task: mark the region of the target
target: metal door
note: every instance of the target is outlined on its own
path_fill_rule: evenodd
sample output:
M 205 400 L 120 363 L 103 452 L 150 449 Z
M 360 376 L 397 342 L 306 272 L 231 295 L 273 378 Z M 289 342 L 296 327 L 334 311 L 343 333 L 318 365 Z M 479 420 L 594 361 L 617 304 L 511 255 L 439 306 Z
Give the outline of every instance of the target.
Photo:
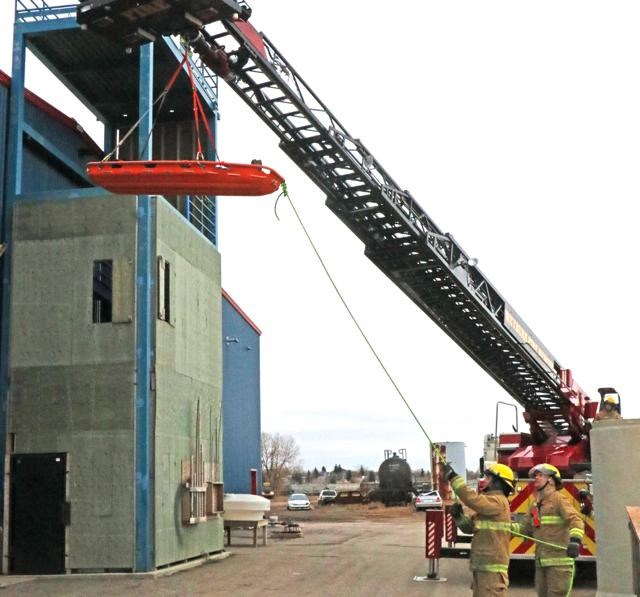
M 11 459 L 10 527 L 9 540 L 9 572 L 17 574 L 48 574 L 65 573 L 65 531 L 66 453 L 49 454 L 13 454 Z

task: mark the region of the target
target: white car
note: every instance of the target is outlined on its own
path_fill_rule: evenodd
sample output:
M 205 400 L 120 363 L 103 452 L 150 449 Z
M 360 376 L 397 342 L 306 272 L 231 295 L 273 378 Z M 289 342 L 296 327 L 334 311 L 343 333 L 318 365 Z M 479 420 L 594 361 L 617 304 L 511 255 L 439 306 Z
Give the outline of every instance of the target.
M 431 508 L 443 508 L 443 501 L 438 491 L 434 489 L 433 491 L 425 492 L 418 494 L 415 499 L 415 507 L 416 511 L 421 510 L 425 510 Z
M 330 503 L 335 501 L 337 496 L 337 491 L 332 489 L 325 489 L 320 492 L 317 501 L 319 505 Z
M 306 494 L 299 493 L 295 493 L 289 496 L 287 506 L 287 510 L 311 510 L 311 505 L 310 500 Z

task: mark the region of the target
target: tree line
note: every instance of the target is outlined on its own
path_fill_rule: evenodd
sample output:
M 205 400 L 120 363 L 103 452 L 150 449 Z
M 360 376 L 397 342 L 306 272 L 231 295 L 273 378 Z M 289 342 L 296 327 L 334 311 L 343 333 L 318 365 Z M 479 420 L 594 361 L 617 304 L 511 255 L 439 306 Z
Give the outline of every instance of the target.
M 362 464 L 357 470 L 344 469 L 341 464 L 336 464 L 329 471 L 324 465 L 320 469 L 316 467 L 305 471 L 301 465 L 300 450 L 293 437 L 276 433 L 269 433 L 263 432 L 261 436 L 262 450 L 262 461 L 263 483 L 268 482 L 276 494 L 283 488 L 285 478 L 296 484 L 312 483 L 320 479 L 325 483 L 332 484 L 343 481 L 348 482 L 359 482 L 364 478 L 369 482 L 376 482 L 376 471 L 366 469 Z M 415 473 L 424 482 L 431 482 L 431 472 L 421 469 Z

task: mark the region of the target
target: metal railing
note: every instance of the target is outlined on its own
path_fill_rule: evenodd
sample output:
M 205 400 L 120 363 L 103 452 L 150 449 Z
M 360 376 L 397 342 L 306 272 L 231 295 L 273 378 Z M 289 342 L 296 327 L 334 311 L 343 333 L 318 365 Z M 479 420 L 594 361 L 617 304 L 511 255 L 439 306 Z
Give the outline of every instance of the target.
M 198 230 L 209 240 L 215 245 L 217 244 L 216 213 L 216 198 L 208 196 L 192 195 L 186 197 L 186 211 L 185 216 L 191 225 Z
M 15 9 L 15 16 L 16 22 L 25 23 L 45 21 L 61 19 L 75 18 L 78 2 L 71 2 L 68 0 L 16 0 Z
M 195 82 L 198 89 L 205 97 L 210 108 L 217 113 L 218 101 L 218 78 L 212 71 L 205 66 L 199 56 L 190 55 L 189 59 Z M 178 61 L 181 61 L 184 53 L 184 47 L 180 42 L 178 38 L 168 36 L 164 36 L 163 39 Z

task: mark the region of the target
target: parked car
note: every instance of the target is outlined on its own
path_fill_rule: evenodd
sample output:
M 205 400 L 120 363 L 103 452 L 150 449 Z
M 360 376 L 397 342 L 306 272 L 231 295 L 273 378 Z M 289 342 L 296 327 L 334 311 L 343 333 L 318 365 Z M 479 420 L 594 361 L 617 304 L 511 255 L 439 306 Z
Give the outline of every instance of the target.
M 268 481 L 264 481 L 263 484 L 262 492 L 262 496 L 268 499 L 272 499 L 275 495 L 275 494 L 272 487 L 270 482 Z
M 415 499 L 415 507 L 416 511 L 421 510 L 425 510 L 431 508 L 443 508 L 443 501 L 438 491 L 436 490 L 427 492 L 423 492 L 417 495 Z
M 322 489 L 318 497 L 318 504 L 321 505 L 330 503 L 334 502 L 337 496 L 337 491 L 332 489 Z
M 287 510 L 311 510 L 311 505 L 310 500 L 306 494 L 299 493 L 295 493 L 289 496 L 287 506 Z
M 359 490 L 341 490 L 337 495 L 335 499 L 335 503 L 340 504 L 356 504 L 363 503 L 363 499 Z

